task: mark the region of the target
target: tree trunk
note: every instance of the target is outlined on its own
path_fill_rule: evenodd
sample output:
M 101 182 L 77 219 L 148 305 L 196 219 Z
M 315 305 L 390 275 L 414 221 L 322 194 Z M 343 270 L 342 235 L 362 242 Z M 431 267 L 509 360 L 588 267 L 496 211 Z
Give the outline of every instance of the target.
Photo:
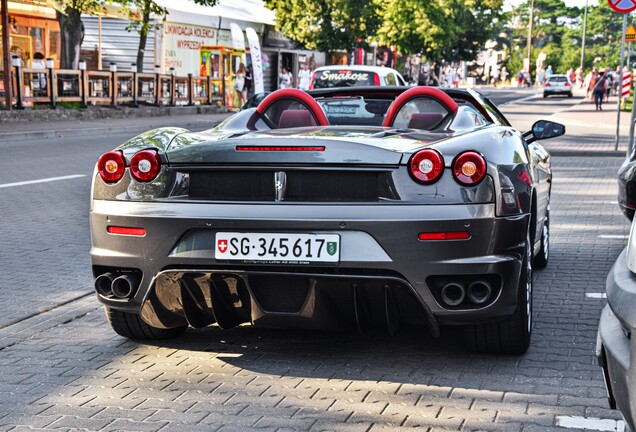
M 79 10 L 67 7 L 64 13 L 56 11 L 57 18 L 60 26 L 61 42 L 60 68 L 64 69 L 78 69 L 80 53 L 80 49 L 84 36 L 84 26 L 81 20 L 81 13 Z
M 144 4 L 143 16 L 141 25 L 139 33 L 140 37 L 139 42 L 137 57 L 137 72 L 142 74 L 143 70 L 143 65 L 147 36 L 149 28 L 150 12 L 150 2 L 146 1 Z

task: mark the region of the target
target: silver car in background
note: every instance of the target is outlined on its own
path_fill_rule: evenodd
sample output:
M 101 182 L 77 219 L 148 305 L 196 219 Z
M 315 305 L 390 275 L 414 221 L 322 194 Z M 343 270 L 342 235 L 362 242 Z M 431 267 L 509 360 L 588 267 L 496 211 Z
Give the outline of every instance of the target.
M 545 98 L 551 95 L 567 95 L 567 97 L 572 97 L 572 85 L 568 76 L 563 74 L 554 74 L 549 77 L 544 86 L 543 97 Z

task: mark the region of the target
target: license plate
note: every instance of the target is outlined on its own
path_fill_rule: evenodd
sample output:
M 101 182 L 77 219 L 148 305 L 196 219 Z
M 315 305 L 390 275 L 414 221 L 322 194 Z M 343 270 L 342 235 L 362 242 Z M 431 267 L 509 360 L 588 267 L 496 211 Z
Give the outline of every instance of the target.
M 321 262 L 330 263 L 339 263 L 340 249 L 340 236 L 336 234 L 300 234 L 278 233 L 255 233 L 217 232 L 215 239 L 215 260 L 234 260 L 279 263 Z
M 358 107 L 354 105 L 328 105 L 328 110 L 327 108 L 328 113 L 333 114 L 355 114 L 357 111 Z

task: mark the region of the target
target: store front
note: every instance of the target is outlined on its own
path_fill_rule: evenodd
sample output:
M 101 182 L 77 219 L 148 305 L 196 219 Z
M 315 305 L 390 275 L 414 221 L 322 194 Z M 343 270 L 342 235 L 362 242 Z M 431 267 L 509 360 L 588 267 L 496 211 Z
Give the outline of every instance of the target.
M 38 53 L 36 57 L 51 58 L 55 60 L 57 68 L 59 65 L 58 60 L 60 56 L 60 33 L 59 24 L 56 18 L 55 10 L 49 6 L 51 2 L 32 0 L 30 1 L 8 1 L 9 20 L 10 50 L 13 55 L 18 55 L 22 60 L 22 64 L 26 67 L 33 67 L 33 57 Z M 0 55 L 0 63 L 4 57 Z M 0 54 L 2 54 L 2 49 L 0 45 Z
M 325 54 L 320 52 L 300 49 L 296 49 L 291 41 L 284 36 L 281 32 L 277 32 L 272 26 L 267 26 L 263 38 L 263 51 L 264 55 L 263 62 L 265 91 L 271 91 L 276 90 L 279 86 L 279 77 L 284 67 L 293 74 L 293 86 L 298 88 L 298 73 L 302 68 L 304 64 L 308 64 L 310 71 L 325 64 Z

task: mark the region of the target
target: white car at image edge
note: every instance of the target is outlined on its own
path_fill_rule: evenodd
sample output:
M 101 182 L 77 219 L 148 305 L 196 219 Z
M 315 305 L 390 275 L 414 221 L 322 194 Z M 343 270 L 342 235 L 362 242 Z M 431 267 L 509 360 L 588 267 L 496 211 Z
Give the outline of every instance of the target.
M 319 67 L 313 72 L 310 87 L 310 89 L 359 86 L 407 86 L 406 82 L 399 72 L 392 68 L 386 67 L 355 65 L 333 65 Z

